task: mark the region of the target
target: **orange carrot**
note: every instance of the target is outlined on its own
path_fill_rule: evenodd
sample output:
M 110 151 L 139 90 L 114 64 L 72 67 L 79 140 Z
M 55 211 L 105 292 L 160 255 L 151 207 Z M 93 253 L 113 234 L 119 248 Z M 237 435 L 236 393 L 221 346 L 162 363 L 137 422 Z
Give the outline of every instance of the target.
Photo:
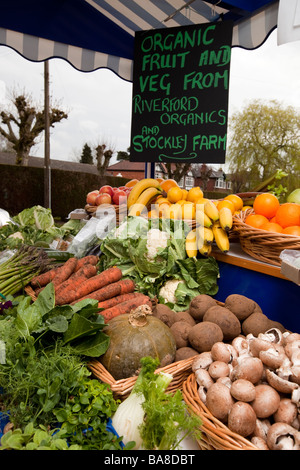
M 76 272 L 84 266 L 82 265 L 88 264 L 95 265 L 98 263 L 99 259 L 99 257 L 95 255 L 88 255 L 78 260 L 77 265 L 75 269 L 75 273 Z
M 75 269 L 78 261 L 76 257 L 71 257 L 60 267 L 57 269 L 57 273 L 53 279 L 52 281 L 55 289 L 57 289 L 61 284 L 63 282 L 71 276 Z
M 31 285 L 33 288 L 38 287 L 42 287 L 46 285 L 53 280 L 54 277 L 57 273 L 58 268 L 56 267 L 34 277 L 31 281 Z
M 95 299 L 99 301 L 103 301 L 116 296 L 127 293 L 134 292 L 135 286 L 135 282 L 130 279 L 124 279 L 107 285 L 82 297 L 77 297 L 72 304 L 87 298 Z
M 75 292 L 74 300 L 81 298 L 109 284 L 116 282 L 120 280 L 122 276 L 122 271 L 117 267 L 112 267 L 105 270 L 93 277 L 83 282 L 79 288 Z
M 142 294 L 142 296 L 137 297 L 133 299 L 122 302 L 115 306 L 104 310 L 99 312 L 99 314 L 103 316 L 105 321 L 105 323 L 109 322 L 110 320 L 122 314 L 126 314 L 130 313 L 131 310 L 136 308 L 142 305 L 146 304 L 150 306 L 152 305 L 151 302 L 150 298 L 147 296 Z
M 79 270 L 74 272 L 71 276 L 58 287 L 55 294 L 55 301 L 56 305 L 67 304 L 73 300 L 74 300 L 73 295 L 74 290 L 78 287 L 85 281 L 89 279 L 97 274 L 97 266 L 90 264 L 84 264 Z
M 133 293 L 122 294 L 112 298 L 99 302 L 98 305 L 99 308 L 107 309 L 113 307 L 118 304 L 125 301 L 140 297 L 145 295 L 139 292 L 131 292 Z

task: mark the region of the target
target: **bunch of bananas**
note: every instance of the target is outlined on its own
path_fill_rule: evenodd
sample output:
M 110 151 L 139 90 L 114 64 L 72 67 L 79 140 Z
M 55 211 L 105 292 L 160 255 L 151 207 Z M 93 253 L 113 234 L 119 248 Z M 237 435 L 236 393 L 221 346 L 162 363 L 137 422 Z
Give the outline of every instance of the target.
M 212 201 L 208 200 L 204 205 L 197 207 L 196 218 L 197 227 L 191 230 L 186 237 L 186 252 L 188 257 L 192 257 L 196 256 L 198 252 L 205 256 L 209 256 L 212 250 L 212 245 L 214 241 L 218 248 L 224 253 L 228 252 L 230 247 L 229 236 L 229 232 L 232 227 L 233 220 L 231 211 L 228 207 L 223 207 L 219 210 Z
M 147 207 L 157 198 L 157 196 L 162 194 L 162 189 L 159 182 L 155 179 L 151 178 L 144 178 L 135 184 L 132 189 L 128 197 L 127 201 L 128 215 L 133 216 L 138 216 L 148 211 Z

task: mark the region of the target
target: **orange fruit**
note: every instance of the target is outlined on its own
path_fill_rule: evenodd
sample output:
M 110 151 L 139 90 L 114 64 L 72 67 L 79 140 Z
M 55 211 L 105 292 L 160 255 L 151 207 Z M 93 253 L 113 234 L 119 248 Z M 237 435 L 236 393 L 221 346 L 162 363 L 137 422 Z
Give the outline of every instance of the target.
M 182 199 L 183 194 L 181 188 L 177 186 L 173 186 L 175 187 L 170 188 L 168 192 L 167 193 L 167 198 L 171 203 L 175 203 Z
M 270 221 L 264 216 L 259 214 L 251 214 L 246 217 L 245 222 L 246 224 L 259 229 L 265 224 Z
M 186 203 L 181 206 L 182 215 L 182 219 L 186 219 L 184 220 L 191 219 L 195 219 L 196 211 L 195 205 L 193 204 Z
M 155 204 L 159 205 L 164 204 L 166 204 L 170 205 L 170 201 L 167 198 L 159 196 L 157 199 L 156 198 Z
M 187 196 L 187 201 L 194 202 L 198 199 L 203 197 L 203 192 L 199 186 L 195 187 L 194 187 L 189 190 Z
M 170 188 L 175 186 L 178 187 L 178 185 L 176 181 L 172 179 L 167 179 L 160 183 L 160 186 L 167 194 Z
M 182 190 L 182 199 L 186 200 L 187 199 L 188 191 L 189 190 L 183 189 Z
M 228 200 L 232 202 L 234 204 L 235 208 L 235 210 L 241 210 L 243 206 L 243 201 L 241 197 L 235 194 L 230 194 L 225 197 L 224 200 Z
M 298 225 L 294 226 L 289 226 L 285 228 L 284 228 L 282 233 L 290 235 L 299 236 L 300 236 L 300 226 Z
M 249 209 L 253 209 L 253 207 L 248 205 L 244 206 L 242 206 L 244 207 L 240 210 L 245 211 Z
M 217 203 L 217 209 L 219 210 L 223 207 L 228 207 L 231 211 L 233 215 L 235 211 L 235 207 L 232 201 L 223 199 L 225 200 L 222 200 Z
M 278 223 L 272 222 L 267 222 L 261 226 L 260 229 L 272 232 L 282 233 L 283 229 Z
M 262 215 L 268 218 L 269 219 L 275 216 L 276 212 L 280 205 L 278 198 L 273 194 L 271 193 L 263 193 L 258 195 L 257 195 L 255 199 L 253 204 L 253 208 L 256 214 Z
M 168 217 L 171 219 L 181 219 L 181 206 L 177 204 L 171 204 L 169 207 L 168 216 L 166 213 L 166 217 Z
M 129 181 L 125 184 L 125 187 L 129 187 L 130 188 L 134 186 L 139 180 L 137 179 L 133 179 Z
M 285 203 L 280 205 L 276 213 L 276 221 L 284 228 L 291 226 L 300 225 L 300 205 L 295 203 Z
M 158 213 L 160 218 L 169 218 L 170 208 L 171 204 L 169 203 L 163 203 L 158 206 Z
M 204 205 L 209 199 L 202 197 L 200 198 L 195 201 L 195 205 Z
M 157 180 L 160 184 L 161 183 L 165 180 L 164 179 L 159 177 L 154 179 L 156 179 L 156 182 Z

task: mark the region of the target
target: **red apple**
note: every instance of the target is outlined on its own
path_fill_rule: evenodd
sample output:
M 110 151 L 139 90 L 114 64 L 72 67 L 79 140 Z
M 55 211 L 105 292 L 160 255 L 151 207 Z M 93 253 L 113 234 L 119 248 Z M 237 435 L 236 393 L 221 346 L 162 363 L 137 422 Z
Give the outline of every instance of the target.
M 96 198 L 95 202 L 97 206 L 104 204 L 111 204 L 112 200 L 110 194 L 106 193 L 99 193 L 97 197 Z
M 99 195 L 99 191 L 97 190 L 93 190 L 95 191 L 92 191 L 87 194 L 86 201 L 87 204 L 95 205 L 95 201 L 97 196 Z
M 119 189 L 120 190 L 124 190 L 127 188 L 124 186 L 119 186 L 118 190 Z
M 110 186 L 109 185 L 105 185 L 103 186 L 99 189 L 99 193 L 107 193 L 112 197 L 114 193 L 114 189 Z
M 117 205 L 118 205 L 122 202 L 123 202 L 121 198 L 127 198 L 127 193 L 125 191 L 117 189 L 114 194 L 112 198 L 113 203 Z

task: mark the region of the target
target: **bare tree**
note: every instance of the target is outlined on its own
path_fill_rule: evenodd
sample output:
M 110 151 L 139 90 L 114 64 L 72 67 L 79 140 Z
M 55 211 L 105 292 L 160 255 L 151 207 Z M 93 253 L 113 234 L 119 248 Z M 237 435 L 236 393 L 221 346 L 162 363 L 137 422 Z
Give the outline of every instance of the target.
M 96 152 L 96 156 L 97 168 L 100 176 L 103 176 L 108 168 L 109 164 L 114 152 L 111 148 L 106 150 L 106 144 L 100 144 L 95 148 Z
M 36 145 L 38 136 L 45 130 L 45 114 L 44 109 L 40 110 L 33 104 L 30 96 L 24 93 L 19 95 L 13 93 L 11 103 L 13 106 L 13 111 L 8 111 L 2 110 L 0 114 L 1 118 L 0 134 L 7 140 L 16 154 L 16 164 L 19 165 L 27 166 L 30 152 L 33 146 Z M 59 122 L 63 119 L 67 119 L 68 115 L 62 110 L 52 106 L 49 112 L 49 121 L 50 127 L 54 127 L 55 123 Z

